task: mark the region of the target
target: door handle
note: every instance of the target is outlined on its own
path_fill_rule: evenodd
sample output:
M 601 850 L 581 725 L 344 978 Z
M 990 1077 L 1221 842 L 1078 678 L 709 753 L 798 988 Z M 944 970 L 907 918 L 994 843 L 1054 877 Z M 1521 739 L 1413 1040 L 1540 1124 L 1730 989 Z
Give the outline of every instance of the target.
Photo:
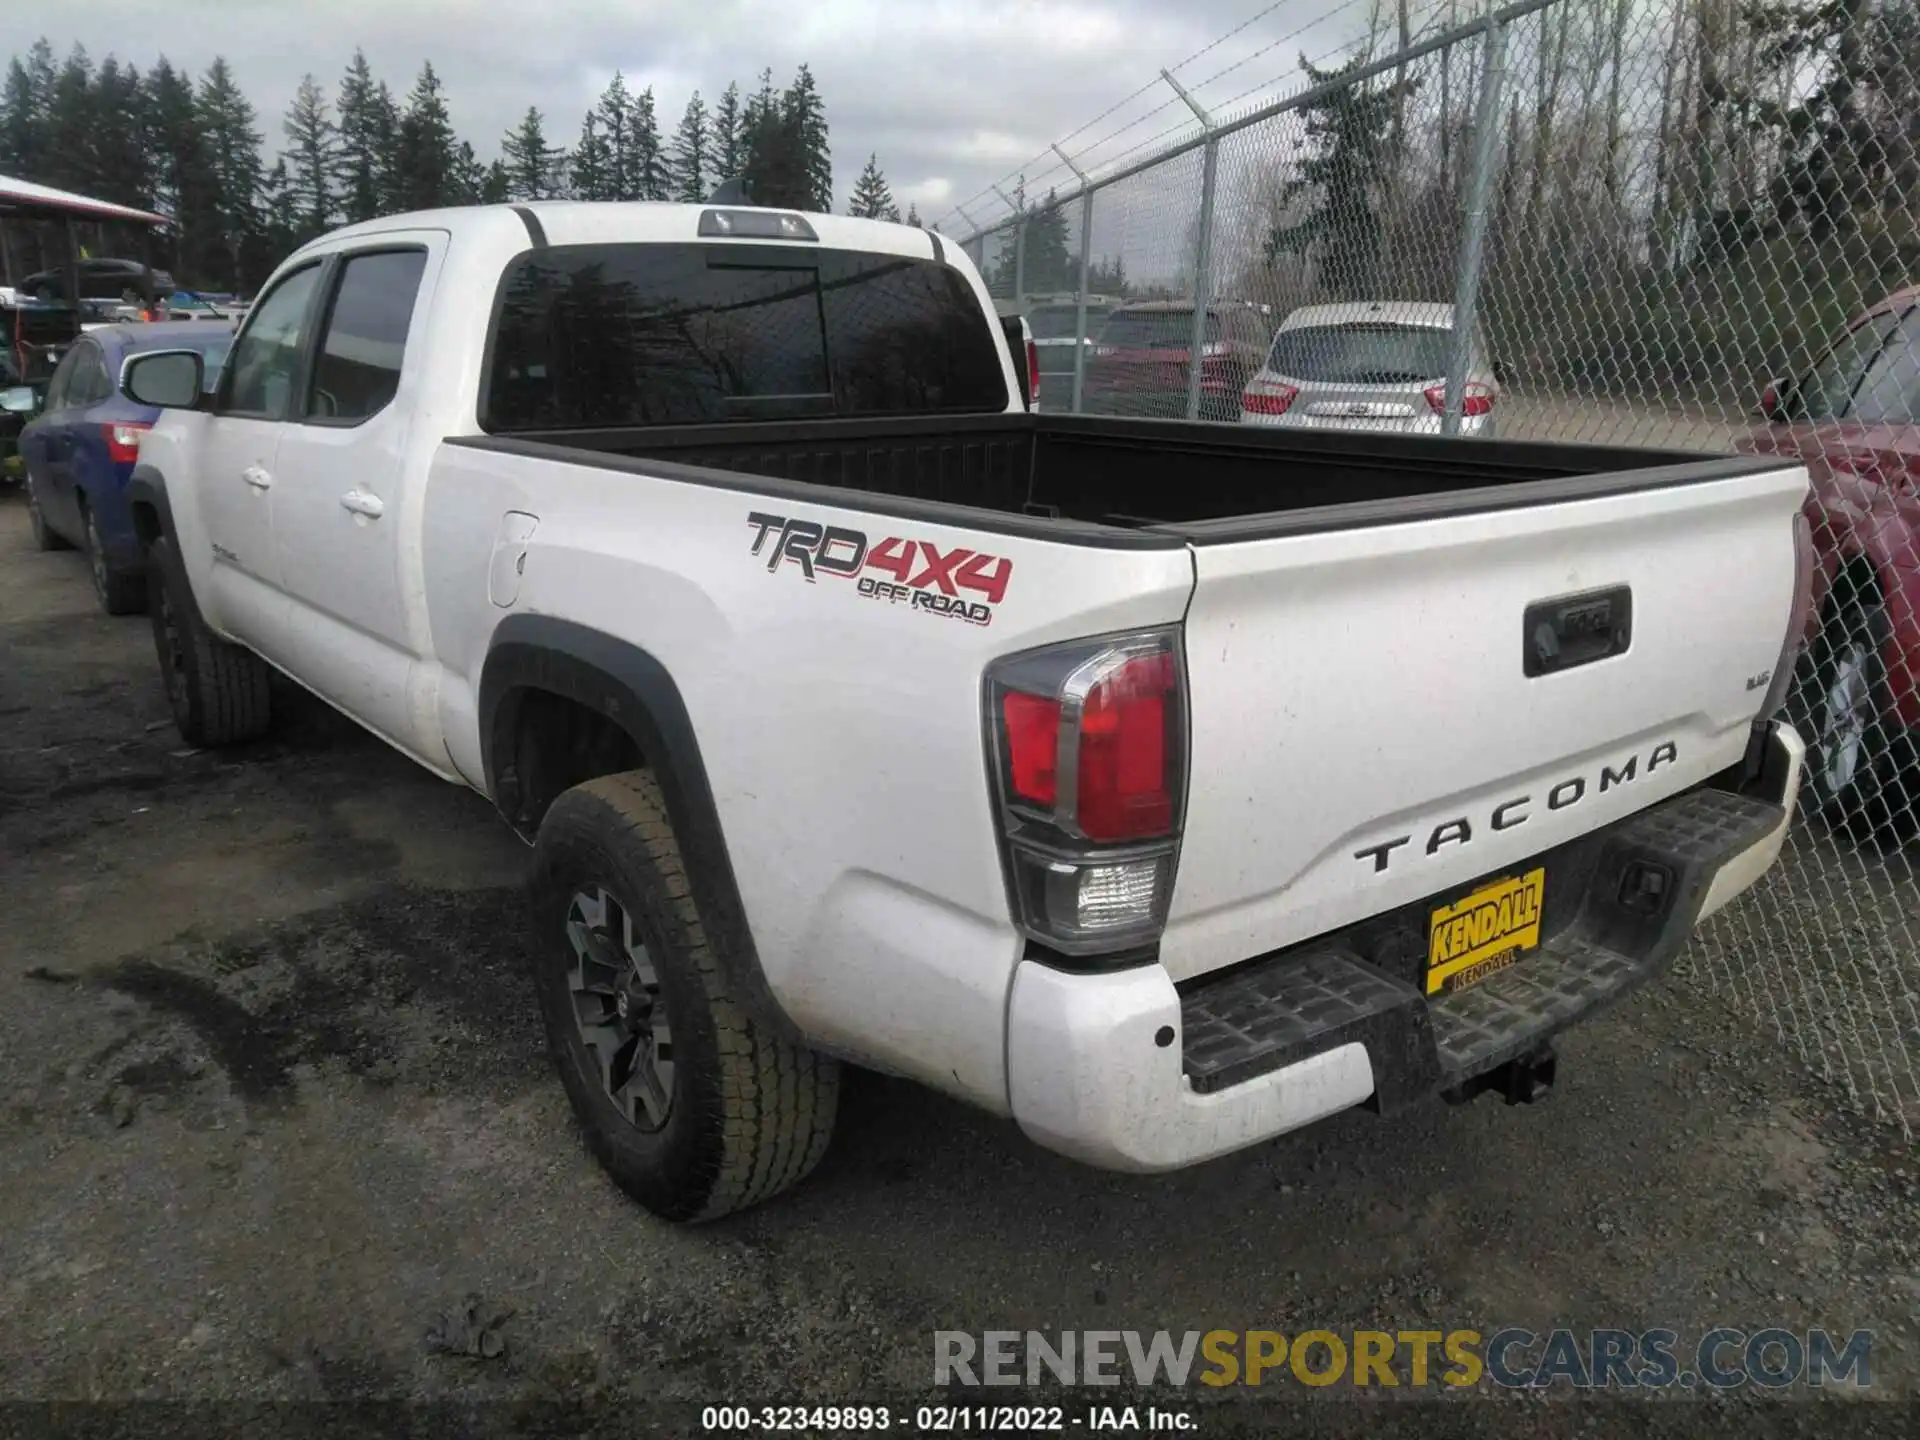
M 255 464 L 247 466 L 241 473 L 243 480 L 254 489 L 264 491 L 272 486 L 272 475 L 261 466 Z
M 342 507 L 352 513 L 370 518 L 378 518 L 384 514 L 384 503 L 376 496 L 353 490 L 342 495 L 341 500 Z

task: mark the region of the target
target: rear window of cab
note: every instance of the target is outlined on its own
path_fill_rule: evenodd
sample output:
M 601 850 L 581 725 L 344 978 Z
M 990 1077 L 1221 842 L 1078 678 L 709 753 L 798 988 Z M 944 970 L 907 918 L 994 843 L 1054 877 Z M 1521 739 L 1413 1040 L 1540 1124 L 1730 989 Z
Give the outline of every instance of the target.
M 522 254 L 506 270 L 497 301 L 481 398 L 481 427 L 492 433 L 931 413 L 996 413 L 1008 408 L 1009 398 L 995 331 L 962 273 L 935 261 L 858 252 L 728 244 L 567 245 Z

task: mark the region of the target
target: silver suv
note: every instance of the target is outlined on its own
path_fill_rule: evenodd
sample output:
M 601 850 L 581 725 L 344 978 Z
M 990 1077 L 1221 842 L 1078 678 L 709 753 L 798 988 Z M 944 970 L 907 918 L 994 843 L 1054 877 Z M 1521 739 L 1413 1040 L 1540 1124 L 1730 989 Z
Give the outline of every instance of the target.
M 1274 426 L 1440 433 L 1454 328 L 1454 312 L 1451 304 L 1395 301 L 1359 301 L 1297 308 L 1279 326 L 1263 368 L 1247 383 L 1241 399 L 1241 423 Z M 1460 434 L 1492 437 L 1499 386 L 1481 335 L 1474 335 L 1469 350 Z

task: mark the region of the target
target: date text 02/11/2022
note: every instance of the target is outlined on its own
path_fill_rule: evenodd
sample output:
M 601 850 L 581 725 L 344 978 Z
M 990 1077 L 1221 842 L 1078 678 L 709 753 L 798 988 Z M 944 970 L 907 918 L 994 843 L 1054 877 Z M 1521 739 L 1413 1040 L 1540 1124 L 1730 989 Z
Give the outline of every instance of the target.
M 1061 1405 L 989 1405 L 935 1404 L 897 1412 L 886 1406 L 706 1406 L 701 1413 L 701 1429 L 711 1432 L 778 1433 L 824 1429 L 844 1433 L 976 1434 L 1146 1431 L 1164 1433 L 1193 1432 L 1199 1427 L 1189 1411 L 1127 1405 L 1102 1405 L 1071 1409 Z

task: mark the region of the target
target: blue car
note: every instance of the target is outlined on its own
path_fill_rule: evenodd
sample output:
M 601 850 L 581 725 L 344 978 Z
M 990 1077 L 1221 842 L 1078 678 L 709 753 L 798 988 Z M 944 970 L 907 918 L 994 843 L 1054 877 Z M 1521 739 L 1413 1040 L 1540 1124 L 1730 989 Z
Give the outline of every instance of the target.
M 208 385 L 212 386 L 234 335 L 231 324 L 184 322 L 114 325 L 91 330 L 71 346 L 49 382 L 42 412 L 23 429 L 18 444 L 25 464 L 28 503 L 34 541 L 42 551 L 78 546 L 88 555 L 97 597 L 108 615 L 136 613 L 146 605 L 143 557 L 125 492 L 139 453 L 140 438 L 161 413 L 124 397 L 118 385 L 122 367 L 130 356 L 147 351 L 192 348 L 205 354 Z

